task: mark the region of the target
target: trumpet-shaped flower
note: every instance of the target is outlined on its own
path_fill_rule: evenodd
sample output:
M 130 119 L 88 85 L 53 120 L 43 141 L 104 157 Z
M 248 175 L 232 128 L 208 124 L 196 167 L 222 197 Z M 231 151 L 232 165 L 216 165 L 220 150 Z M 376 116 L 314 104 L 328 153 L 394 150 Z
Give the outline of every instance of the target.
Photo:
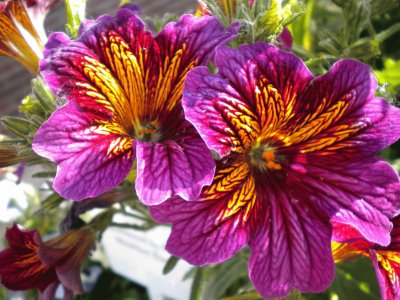
M 58 96 L 67 100 L 67 104 L 57 110 L 39 130 L 34 140 L 33 149 L 39 154 L 57 162 L 58 169 L 54 184 L 55 190 L 65 197 L 75 200 L 96 196 L 116 186 L 128 175 L 136 156 L 137 162 L 136 188 L 140 199 L 147 204 L 157 204 L 177 194 L 187 200 L 197 198 L 203 186 L 211 183 L 215 167 L 212 155 L 192 125 L 184 119 L 181 101 L 183 85 L 187 72 L 198 65 L 205 64 L 215 48 L 232 38 L 237 30 L 236 24 L 226 32 L 216 19 L 208 16 L 197 18 L 191 15 L 184 15 L 176 22 L 169 23 L 155 37 L 144 29 L 144 23 L 129 9 L 120 9 L 115 17 L 106 15 L 84 24 L 77 41 L 71 40 L 63 33 L 51 34 L 45 50 L 45 57 L 41 62 L 41 73 L 47 83 Z
M 42 50 L 47 40 L 47 37 L 44 28 L 44 19 L 49 10 L 59 1 L 57 0 L 7 0 L 0 3 L 0 55 L 6 55 L 16 60 L 20 63 L 33 74 L 37 73 L 39 66 L 39 60 L 42 56 Z
M 355 229 L 348 225 L 342 224 L 334 224 L 334 238 L 337 242 L 332 242 L 332 249 L 334 258 L 336 262 L 339 262 L 354 258 L 360 255 L 370 258 L 374 267 L 381 291 L 381 300 L 395 300 L 400 299 L 400 217 L 397 217 L 392 220 L 394 226 L 391 235 L 391 243 L 387 246 L 383 246 L 372 243 L 366 240 Z
M 183 94 L 183 104 L 186 118 L 194 124 L 209 147 L 218 152 L 221 157 L 217 164 L 215 177 L 211 185 L 203 189 L 199 201 L 186 202 L 176 197 L 156 207 L 151 207 L 152 216 L 158 221 L 174 224 L 167 245 L 167 250 L 195 265 L 201 265 L 223 261 L 231 257 L 247 244 L 250 248 L 249 268 L 250 278 L 259 292 L 265 297 L 286 297 L 293 287 L 303 292 L 320 292 L 328 287 L 334 277 L 334 263 L 331 251 L 331 220 L 353 225 L 369 241 L 382 245 L 390 244 L 391 218 L 399 211 L 399 177 L 391 166 L 374 155 L 400 137 L 400 111 L 383 99 L 374 97 L 378 85 L 368 66 L 353 60 L 340 60 L 324 75 L 314 77 L 298 57 L 263 42 L 234 49 L 219 47 L 215 56 L 216 74 L 211 74 L 207 68 L 199 67 L 189 72 Z
M 83 261 L 86 257 L 93 246 L 94 240 L 94 233 L 89 229 L 84 228 L 69 231 L 53 239 L 43 243 L 39 234 L 36 230 L 27 231 L 14 224 L 14 226 L 6 230 L 6 238 L 10 247 L 0 252 L 0 283 L 7 288 L 13 290 L 25 290 L 37 288 L 41 294 L 41 299 L 53 299 L 56 288 L 60 283 L 63 285 L 68 295 L 73 292 L 82 293 L 83 289 L 80 277 L 80 268 Z

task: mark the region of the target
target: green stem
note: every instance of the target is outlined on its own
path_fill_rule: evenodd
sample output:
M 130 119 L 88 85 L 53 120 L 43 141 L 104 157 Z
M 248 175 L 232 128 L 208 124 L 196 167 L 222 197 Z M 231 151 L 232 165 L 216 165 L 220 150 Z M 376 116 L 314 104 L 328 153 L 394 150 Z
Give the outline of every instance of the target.
M 203 268 L 199 267 L 200 268 L 197 268 L 195 276 L 193 280 L 192 288 L 191 289 L 190 300 L 201 300 L 202 298 L 202 290 L 204 278 L 204 273 Z
M 155 227 L 155 224 L 147 224 L 141 225 L 126 223 L 118 223 L 112 222 L 110 225 L 110 226 L 122 228 L 138 230 L 142 231 L 146 231 Z
M 382 42 L 384 41 L 399 31 L 400 31 L 400 23 L 397 23 L 393 25 L 392 26 L 376 35 L 376 39 L 380 42 Z
M 123 214 L 123 215 L 135 218 L 139 220 L 145 221 L 149 221 L 149 218 L 145 216 L 136 214 L 135 213 L 131 213 L 124 210 L 117 210 L 117 212 Z
M 323 56 L 315 58 L 310 59 L 305 62 L 306 66 L 309 66 L 307 67 L 318 65 L 318 64 L 333 60 L 337 59 L 338 58 L 332 55 L 323 55 Z

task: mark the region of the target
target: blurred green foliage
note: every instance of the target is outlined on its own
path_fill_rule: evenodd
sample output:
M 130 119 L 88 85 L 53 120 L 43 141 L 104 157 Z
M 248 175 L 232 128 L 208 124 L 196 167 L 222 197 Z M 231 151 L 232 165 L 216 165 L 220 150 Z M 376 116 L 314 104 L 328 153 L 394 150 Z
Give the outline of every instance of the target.
M 372 265 L 369 259 L 363 258 L 358 258 L 358 259 L 339 264 L 336 265 L 336 276 L 331 286 L 324 293 L 318 294 L 304 294 L 305 299 L 314 300 L 348 300 L 353 299 L 372 300 L 376 300 L 380 298 L 380 293 L 379 288 Z
M 74 300 L 97 300 L 101 299 L 114 300 L 149 300 L 146 289 L 144 287 L 137 284 L 113 273 L 112 271 L 105 269 L 100 275 L 95 285 L 92 290 L 88 293 L 76 296 Z

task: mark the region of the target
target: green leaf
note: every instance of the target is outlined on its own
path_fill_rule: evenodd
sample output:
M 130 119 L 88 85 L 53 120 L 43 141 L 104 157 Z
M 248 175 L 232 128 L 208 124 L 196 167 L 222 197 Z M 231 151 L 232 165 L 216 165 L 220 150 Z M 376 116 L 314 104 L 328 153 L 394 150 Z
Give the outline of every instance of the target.
M 249 284 L 247 263 L 247 259 L 240 253 L 229 260 L 214 266 L 210 269 L 210 273 L 209 277 L 206 282 L 204 290 L 203 299 L 218 299 L 226 294 L 229 288 L 232 293 L 241 288 L 245 283 Z
M 132 1 L 130 0 L 120 0 L 119 6 L 121 7 L 121 6 L 132 3 Z
M 24 98 L 20 106 L 19 105 L 19 110 L 24 114 L 27 119 L 31 121 L 37 125 L 34 131 L 45 121 L 46 121 L 51 114 L 56 108 L 54 101 L 54 97 L 48 87 L 41 78 L 38 77 L 32 80 L 32 90 L 31 94 Z
M 294 44 L 300 46 L 304 49 L 308 51 L 312 51 L 312 35 L 311 26 L 312 16 L 315 10 L 314 11 L 315 4 L 315 0 L 307 0 L 305 7 L 300 3 L 296 3 L 291 6 L 297 6 L 297 10 L 304 12 L 301 16 L 288 26 L 289 30 L 293 33 Z M 296 2 L 298 1 L 293 1 Z
M 79 27 L 83 20 L 85 20 L 86 12 L 86 4 L 87 0 L 65 0 L 66 12 L 67 23 L 66 26 L 67 31 L 71 37 L 75 39 L 78 37 Z
M 26 138 L 31 132 L 31 130 L 34 125 L 33 123 L 25 119 L 14 117 L 9 116 L 5 116 L 0 119 L 1 123 L 3 123 L 7 130 L 8 130 L 17 136 L 22 138 Z
M 174 269 L 177 264 L 179 260 L 179 258 L 174 256 L 171 256 L 166 263 L 166 264 L 163 269 L 163 274 L 165 275 L 169 273 Z
M 56 193 L 52 193 L 52 194 L 42 201 L 42 208 L 46 211 L 48 211 L 59 207 L 59 206 L 65 199 L 60 196 L 60 195 Z
M 158 225 L 151 219 L 147 219 L 145 222 L 139 225 L 140 224 L 126 223 L 120 223 L 114 222 L 110 223 L 110 227 L 111 226 L 123 228 L 137 230 L 141 231 L 145 231 L 149 230 L 153 228 Z
M 371 9 L 371 15 L 374 16 L 378 16 L 384 13 L 388 12 L 393 9 L 398 9 L 399 5 L 399 1 L 397 0 L 372 0 L 374 1 L 370 1 Z
M 54 178 L 56 176 L 56 172 L 39 172 L 34 174 L 31 176 L 34 178 Z
M 214 0 L 205 0 L 212 14 L 217 16 L 226 26 L 235 20 L 241 22 L 241 27 L 239 36 L 236 41 L 236 45 L 243 43 L 252 43 L 258 41 L 264 41 L 271 42 L 275 41 L 276 37 L 282 30 L 286 26 L 295 20 L 302 12 L 298 7 L 302 7 L 298 5 L 293 6 L 286 1 L 278 0 L 256 0 L 252 6 L 249 5 L 249 0 L 240 0 L 234 1 L 235 8 L 228 14 L 219 3 Z
M 221 300 L 263 300 L 263 299 L 258 292 L 254 291 L 250 291 L 252 292 L 248 292 L 241 295 L 237 295 L 235 296 L 222 298 Z
M 252 291 L 240 295 L 229 297 L 222 298 L 221 300 L 260 300 L 265 299 L 256 291 Z M 269 300 L 304 300 L 304 298 L 301 293 L 300 294 L 297 290 L 293 289 L 290 295 L 285 298 L 273 298 Z
M 386 87 L 389 92 L 393 93 L 400 92 L 400 60 L 395 61 L 395 60 L 388 58 L 384 60 L 384 67 L 381 71 L 375 70 L 374 72 L 377 77 L 379 84 L 384 85 L 382 84 L 390 84 Z
M 376 38 L 370 38 L 366 37 L 368 38 L 363 38 L 359 39 L 354 43 L 347 48 L 343 50 L 343 55 L 346 57 L 352 57 L 360 59 L 365 61 L 366 60 L 373 58 L 380 55 L 381 54 L 379 42 Z
M 24 145 L 26 144 L 26 140 L 24 139 L 8 139 L 6 140 L 0 140 L 0 147 L 7 146 L 13 146 Z
M 310 294 L 304 295 L 306 299 L 317 300 L 348 299 L 352 299 L 375 300 L 380 298 L 380 294 L 374 270 L 369 259 L 365 258 L 361 258 L 356 260 L 350 261 L 336 265 L 336 275 L 334 281 L 326 292 L 319 294 Z
M 24 113 L 25 114 L 30 114 L 41 115 L 42 113 L 42 108 L 39 102 L 34 99 L 31 95 L 29 95 L 23 99 L 20 106 L 19 107 L 20 112 Z
M 288 297 L 285 298 L 285 300 L 304 300 L 304 298 L 300 292 L 295 289 L 293 289 L 291 293 Z
M 282 5 L 282 1 L 278 0 L 271 0 L 267 6 L 267 9 L 262 12 L 258 15 L 257 21 L 256 34 L 256 40 L 264 40 L 271 36 L 275 36 L 281 32 L 284 26 L 288 23 L 292 16 L 292 10 L 290 4 Z
M 204 271 L 202 267 L 197 267 L 196 270 L 192 285 L 190 296 L 190 300 L 202 300 L 202 294 L 204 283 Z
M 42 109 L 46 119 L 50 116 L 50 115 L 56 108 L 56 107 L 53 94 L 48 86 L 41 77 L 38 77 L 32 80 L 32 90 L 33 94 L 40 105 Z
M 147 294 L 146 289 L 142 286 L 127 279 L 115 274 L 111 270 L 105 269 L 99 277 L 96 283 L 87 296 L 90 300 L 96 299 L 119 300 L 148 300 L 149 298 Z M 75 299 L 78 300 L 77 296 Z
M 182 280 L 184 281 L 190 279 L 190 278 L 194 278 L 195 275 L 197 270 L 197 267 L 193 267 L 189 269 L 184 275 Z

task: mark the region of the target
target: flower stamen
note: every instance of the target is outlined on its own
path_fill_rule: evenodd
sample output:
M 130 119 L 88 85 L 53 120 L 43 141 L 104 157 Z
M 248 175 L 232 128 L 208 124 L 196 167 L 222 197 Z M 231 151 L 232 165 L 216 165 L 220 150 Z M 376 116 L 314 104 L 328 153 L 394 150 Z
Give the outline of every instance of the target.
M 276 154 L 276 149 L 266 144 L 257 143 L 257 144 L 253 146 L 249 153 L 250 163 L 251 165 L 255 166 L 262 171 L 271 170 L 278 170 L 282 169 L 281 164 L 277 162 L 282 160 Z
M 279 164 L 274 161 L 275 159 L 275 155 L 274 151 L 270 150 L 266 150 L 268 151 L 263 152 L 262 157 L 265 159 L 266 163 L 268 169 L 280 170 L 282 168 L 280 164 Z
M 137 140 L 147 142 L 156 142 L 160 140 L 161 136 L 158 126 L 155 121 L 151 121 L 153 122 L 144 122 L 139 124 L 135 129 L 134 138 Z

